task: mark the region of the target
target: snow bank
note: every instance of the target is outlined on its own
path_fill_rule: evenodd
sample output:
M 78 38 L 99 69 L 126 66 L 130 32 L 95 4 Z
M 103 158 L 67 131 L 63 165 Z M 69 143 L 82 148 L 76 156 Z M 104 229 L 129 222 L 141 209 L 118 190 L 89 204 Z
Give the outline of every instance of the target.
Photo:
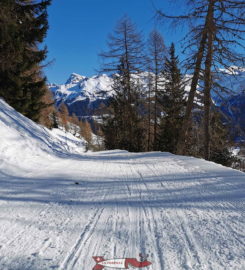
M 52 131 L 40 125 L 38 125 L 29 119 L 17 112 L 2 100 L 0 98 L 0 132 L 1 136 L 0 145 L 0 163 L 3 169 L 3 163 L 9 167 L 24 167 L 29 164 L 30 167 L 33 163 L 38 163 L 41 159 L 45 159 L 49 157 L 55 158 L 55 156 L 70 154 L 76 154 L 84 152 L 85 148 L 85 140 L 81 140 L 76 138 L 70 134 L 57 129 L 52 130 Z

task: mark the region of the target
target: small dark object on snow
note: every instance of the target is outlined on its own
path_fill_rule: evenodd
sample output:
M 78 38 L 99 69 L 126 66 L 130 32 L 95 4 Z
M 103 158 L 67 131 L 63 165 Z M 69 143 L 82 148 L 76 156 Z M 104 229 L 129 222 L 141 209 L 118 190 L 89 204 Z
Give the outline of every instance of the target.
M 76 185 L 79 185 L 79 182 L 75 182 Z

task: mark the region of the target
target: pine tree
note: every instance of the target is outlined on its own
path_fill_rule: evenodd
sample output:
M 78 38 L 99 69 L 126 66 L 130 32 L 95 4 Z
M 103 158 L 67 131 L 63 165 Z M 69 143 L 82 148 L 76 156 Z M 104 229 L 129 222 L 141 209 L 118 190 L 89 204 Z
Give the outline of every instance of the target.
M 53 128 L 59 128 L 58 113 L 55 111 L 53 111 L 51 115 L 52 127 Z
M 165 57 L 165 66 L 163 71 L 163 75 L 165 82 L 161 97 L 162 108 L 162 112 L 163 116 L 161 122 L 161 131 L 159 137 L 159 146 L 160 150 L 175 153 L 180 131 L 182 124 L 186 103 L 184 95 L 185 95 L 185 87 L 182 76 L 180 71 L 179 64 L 178 56 L 175 55 L 175 47 L 172 42 L 169 52 L 169 57 Z
M 0 17 L 0 70 L 1 74 L 6 70 L 12 70 L 15 66 L 22 58 L 21 51 L 24 48 L 21 42 L 21 38 L 19 34 L 18 29 L 20 23 L 16 20 L 15 11 L 14 13 L 15 7 L 15 1 L 5 0 L 1 0 Z M 2 90 L 0 87 L 0 92 L 2 95 Z
M 42 73 L 40 65 L 42 61 L 46 58 L 47 48 L 41 49 L 39 48 L 45 37 L 48 29 L 47 14 L 47 8 L 50 3 L 49 0 L 39 2 L 27 0 L 15 1 L 9 1 L 5 0 L 3 4 L 3 9 L 5 14 L 1 22 L 1 30 L 4 29 L 2 33 L 0 43 L 5 54 L 1 54 L 0 85 L 0 96 L 4 98 L 8 103 L 21 113 L 35 121 L 39 120 L 41 110 L 46 106 L 42 100 L 46 90 L 46 80 Z
M 103 72 L 112 72 L 114 81 L 113 85 L 114 95 L 111 104 L 111 112 L 104 122 L 103 132 L 105 136 L 105 146 L 109 149 L 113 149 L 118 148 L 130 151 L 142 151 L 144 147 L 144 134 L 142 126 L 142 118 L 140 114 L 140 85 L 136 77 L 141 73 L 144 59 L 142 52 L 143 52 L 143 45 L 140 34 L 136 30 L 135 26 L 128 17 L 124 17 L 118 24 L 113 35 L 110 36 L 108 44 L 109 50 L 107 53 L 102 53 L 101 55 L 106 62 L 103 68 Z
M 229 148 L 231 145 L 231 138 L 229 134 L 230 133 L 229 131 L 230 127 L 228 125 L 224 125 L 224 120 L 222 114 L 219 109 L 212 104 L 210 112 L 210 154 L 209 158 L 210 160 L 222 165 L 227 166 L 231 166 L 235 159 L 229 150 Z

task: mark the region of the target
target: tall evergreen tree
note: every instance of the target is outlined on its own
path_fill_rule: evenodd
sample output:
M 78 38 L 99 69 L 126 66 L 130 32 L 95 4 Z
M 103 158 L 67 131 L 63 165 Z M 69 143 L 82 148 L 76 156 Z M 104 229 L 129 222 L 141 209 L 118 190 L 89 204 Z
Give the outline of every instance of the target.
M 221 164 L 225 166 L 231 166 L 235 159 L 229 150 L 229 148 L 231 145 L 231 138 L 229 134 L 229 130 L 230 126 L 224 125 L 223 118 L 219 108 L 217 108 L 212 104 L 210 112 L 210 139 L 209 160 L 213 161 L 219 164 Z
M 159 94 L 163 89 L 162 72 L 164 67 L 165 47 L 164 41 L 162 35 L 157 31 L 155 30 L 151 32 L 150 37 L 148 41 L 149 53 L 148 59 L 150 75 L 149 73 L 149 79 L 150 81 L 148 89 L 148 150 L 157 150 L 157 141 L 158 129 L 159 123 L 158 125 L 159 111 Z M 152 134 L 150 133 L 152 129 Z
M 118 148 L 136 152 L 144 150 L 144 134 L 142 126 L 142 118 L 140 114 L 140 87 L 137 76 L 141 73 L 144 59 L 143 54 L 143 45 L 140 34 L 137 31 L 135 26 L 128 17 L 124 17 L 118 24 L 113 35 L 110 36 L 108 44 L 109 51 L 100 55 L 106 60 L 102 71 L 111 72 L 113 74 L 114 85 L 113 83 L 114 96 L 111 105 L 112 110 L 110 116 L 105 121 L 103 130 L 105 137 L 105 146 L 109 149 Z
M 186 103 L 184 95 L 185 95 L 185 85 L 180 71 L 179 64 L 178 56 L 175 55 L 175 47 L 172 42 L 169 52 L 169 57 L 165 57 L 165 65 L 163 75 L 165 82 L 161 97 L 162 108 L 163 114 L 160 126 L 161 130 L 159 138 L 159 146 L 160 150 L 175 153 L 180 131 L 182 124 Z
M 40 49 L 39 47 L 46 35 L 48 27 L 47 14 L 47 8 L 50 3 L 50 0 L 36 2 L 31 0 L 25 0 L 13 1 L 5 0 L 3 3 L 3 9 L 6 13 L 1 21 L 1 29 L 4 29 L 0 38 L 1 49 L 7 54 L 1 54 L 2 62 L 0 72 L 0 96 L 4 98 L 7 102 L 17 110 L 26 116 L 36 121 L 39 120 L 41 110 L 46 106 L 42 100 L 46 90 L 45 83 L 46 79 L 43 75 L 41 69 L 41 62 L 46 59 L 47 49 Z
M 22 45 L 20 41 L 21 38 L 18 32 L 19 23 L 16 19 L 14 9 L 15 11 L 15 1 L 5 0 L 1 0 L 0 17 L 0 71 L 2 72 L 5 70 L 13 68 L 16 63 L 21 59 L 20 50 L 22 49 Z

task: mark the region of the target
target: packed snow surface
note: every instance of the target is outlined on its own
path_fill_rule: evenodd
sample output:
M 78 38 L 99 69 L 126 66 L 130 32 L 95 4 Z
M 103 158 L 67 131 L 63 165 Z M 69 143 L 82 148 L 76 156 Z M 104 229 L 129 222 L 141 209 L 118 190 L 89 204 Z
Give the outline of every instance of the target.
M 39 126 L 17 113 L 0 99 L 0 209 L 0 270 L 43 270 L 47 269 L 72 270 L 92 270 L 95 265 L 92 256 L 102 256 L 106 259 L 121 258 L 138 258 L 139 253 L 148 254 L 148 260 L 153 264 L 146 268 L 150 270 L 226 269 L 243 270 L 245 265 L 245 221 L 244 214 L 245 174 L 216 164 L 198 159 L 157 152 L 147 153 L 130 153 L 118 150 L 94 153 L 84 153 L 84 143 L 59 131 L 49 131 Z

